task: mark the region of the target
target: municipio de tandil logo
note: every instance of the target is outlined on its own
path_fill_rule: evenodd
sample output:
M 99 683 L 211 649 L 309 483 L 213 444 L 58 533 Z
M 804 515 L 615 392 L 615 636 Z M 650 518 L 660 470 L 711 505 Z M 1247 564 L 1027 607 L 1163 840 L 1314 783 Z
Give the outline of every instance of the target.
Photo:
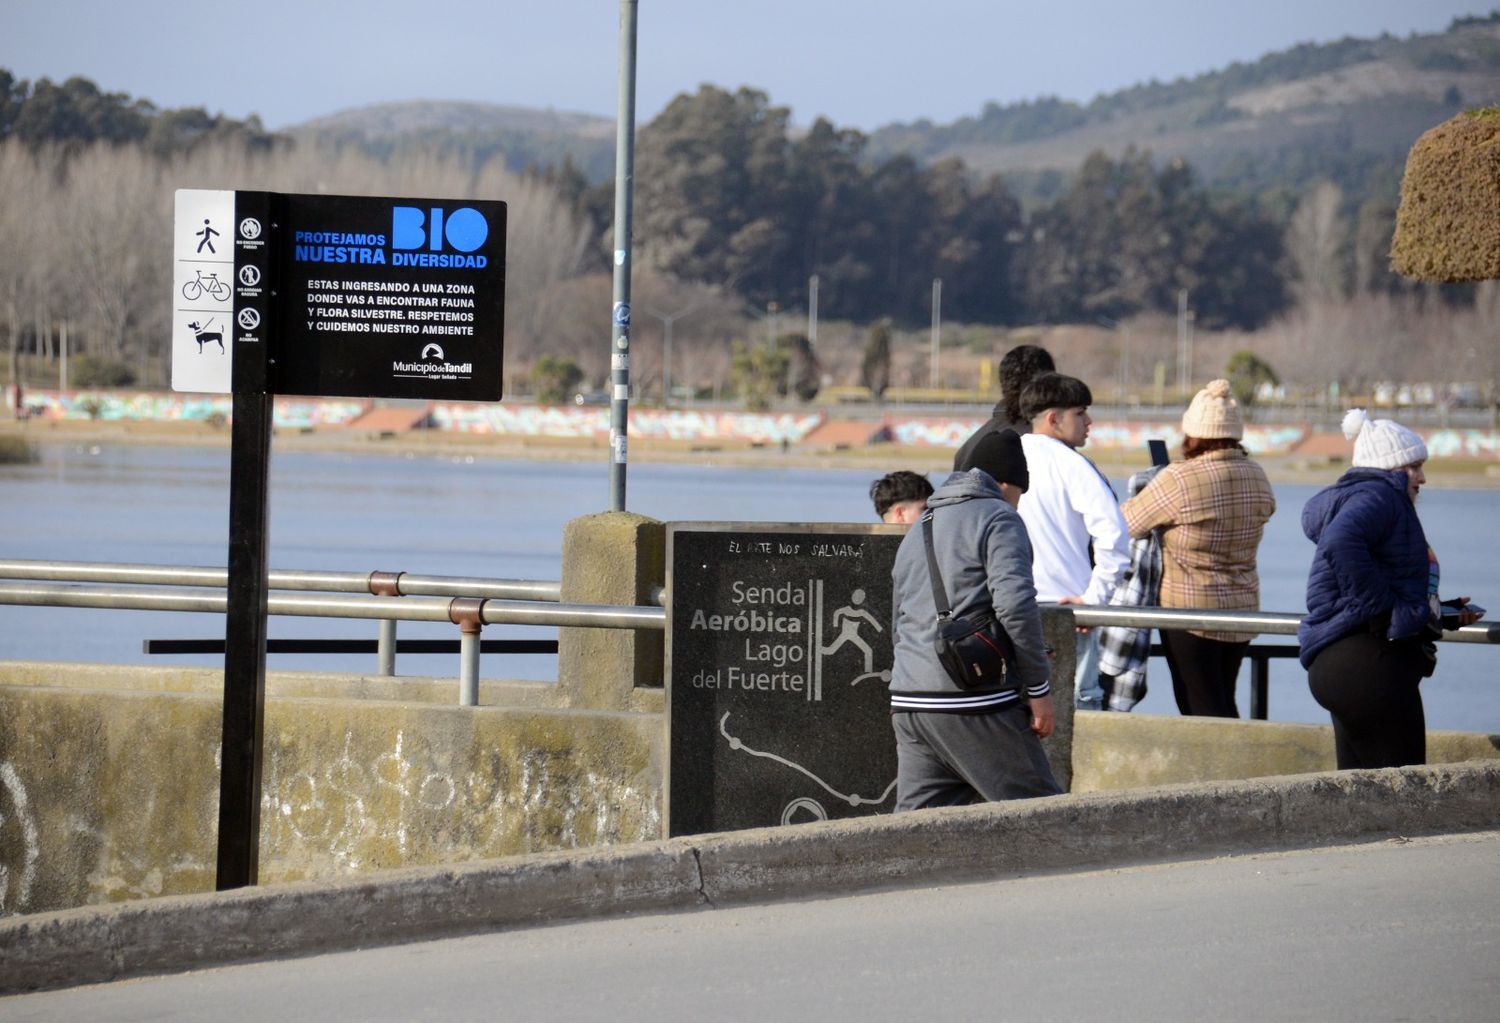
M 428 343 L 423 348 L 418 361 L 393 361 L 393 375 L 400 377 L 419 377 L 429 379 L 444 379 L 449 380 L 464 379 L 472 376 L 473 368 L 472 362 L 457 364 L 448 362 L 443 348 L 436 343 Z

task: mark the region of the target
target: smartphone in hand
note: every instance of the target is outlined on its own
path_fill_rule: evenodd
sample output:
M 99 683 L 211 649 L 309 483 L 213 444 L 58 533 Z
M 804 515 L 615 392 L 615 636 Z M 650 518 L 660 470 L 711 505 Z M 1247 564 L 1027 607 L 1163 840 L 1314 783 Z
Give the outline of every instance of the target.
M 1454 600 L 1441 602 L 1442 611 L 1440 619 L 1441 627 L 1446 630 L 1455 630 L 1461 627 L 1460 616 L 1463 612 L 1468 612 L 1478 616 L 1481 620 L 1486 613 L 1486 609 L 1472 602 L 1461 604 Z

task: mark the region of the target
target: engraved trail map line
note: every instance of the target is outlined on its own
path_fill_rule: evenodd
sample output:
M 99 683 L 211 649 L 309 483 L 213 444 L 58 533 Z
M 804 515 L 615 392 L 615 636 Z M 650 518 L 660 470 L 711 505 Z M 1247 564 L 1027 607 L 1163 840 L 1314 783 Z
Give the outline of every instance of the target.
M 853 806 L 858 806 L 863 804 L 876 805 L 885 801 L 897 784 L 894 778 L 880 797 L 875 799 L 839 792 L 812 772 L 801 765 L 774 754 L 753 749 L 745 745 L 740 739 L 729 734 L 725 726 L 731 712 L 725 712 L 721 718 L 719 729 L 732 750 L 741 751 L 753 756 L 769 759 L 789 767 L 801 773 L 819 785 L 831 795 Z

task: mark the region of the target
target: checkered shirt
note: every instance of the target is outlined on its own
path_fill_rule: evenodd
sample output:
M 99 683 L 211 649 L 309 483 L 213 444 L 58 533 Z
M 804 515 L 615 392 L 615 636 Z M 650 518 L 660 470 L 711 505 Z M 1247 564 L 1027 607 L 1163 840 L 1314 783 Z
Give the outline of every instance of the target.
M 1104 626 L 1096 629 L 1100 651 L 1099 673 L 1114 677 L 1108 696 L 1108 709 L 1112 711 L 1129 711 L 1146 696 L 1147 688 L 1147 667 L 1152 629 L 1122 626 Z M 1162 567 L 1160 531 L 1153 530 L 1130 541 L 1130 564 L 1110 598 L 1108 606 L 1131 607 L 1157 607 Z M 1130 476 L 1126 488 L 1128 497 L 1135 497 L 1163 468 L 1154 467 Z

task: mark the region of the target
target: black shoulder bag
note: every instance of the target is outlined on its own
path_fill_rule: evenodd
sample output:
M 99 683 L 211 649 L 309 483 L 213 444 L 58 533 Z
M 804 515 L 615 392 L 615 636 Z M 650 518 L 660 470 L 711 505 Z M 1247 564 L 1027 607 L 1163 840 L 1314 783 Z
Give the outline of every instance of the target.
M 935 555 L 931 526 L 933 514 L 930 510 L 920 519 L 936 611 L 936 651 L 940 662 L 953 682 L 962 689 L 990 691 L 1017 687 L 1009 678 L 1008 665 L 1015 657 L 1013 643 L 990 608 L 955 617 L 945 592 L 944 584 Z

